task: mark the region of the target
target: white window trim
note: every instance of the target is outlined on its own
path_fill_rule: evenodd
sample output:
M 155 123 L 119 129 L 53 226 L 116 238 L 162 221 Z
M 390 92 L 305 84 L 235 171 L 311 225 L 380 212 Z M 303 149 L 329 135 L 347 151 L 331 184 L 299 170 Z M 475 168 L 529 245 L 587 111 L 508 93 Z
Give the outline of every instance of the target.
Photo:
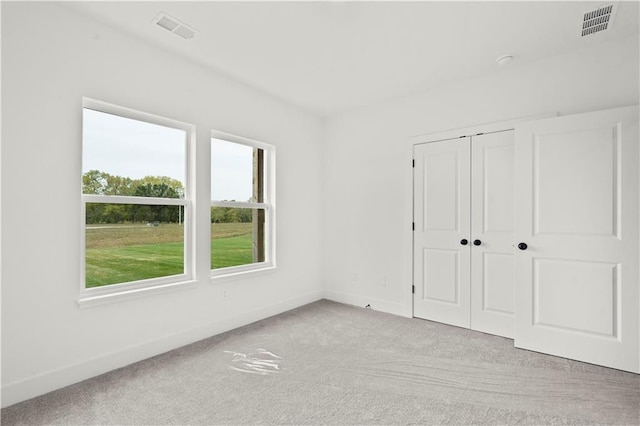
M 264 153 L 264 184 L 265 202 L 261 203 L 251 202 L 211 201 L 211 207 L 220 207 L 265 209 L 265 262 L 211 269 L 211 282 L 218 282 L 228 279 L 238 278 L 249 274 L 266 272 L 275 270 L 276 266 L 276 190 L 275 186 L 276 150 L 275 146 L 251 139 L 215 130 L 211 130 L 211 139 L 216 139 L 248 146 L 254 148 L 262 149 Z
M 148 205 L 184 206 L 187 206 L 188 203 L 186 199 L 172 198 L 143 197 L 129 196 L 100 195 L 88 194 L 83 194 L 83 200 L 87 203 L 121 204 Z
M 195 187 L 195 151 L 196 129 L 194 125 L 148 113 L 88 98 L 82 98 L 82 107 L 131 119 L 183 130 L 186 134 L 185 147 L 185 193 L 183 199 L 82 194 L 82 179 L 80 179 L 81 209 L 80 231 L 81 265 L 78 303 L 80 307 L 87 307 L 170 291 L 193 287 L 195 283 Z M 184 207 L 184 273 L 175 275 L 90 288 L 85 288 L 86 222 L 86 203 L 130 204 L 147 205 L 172 205 Z

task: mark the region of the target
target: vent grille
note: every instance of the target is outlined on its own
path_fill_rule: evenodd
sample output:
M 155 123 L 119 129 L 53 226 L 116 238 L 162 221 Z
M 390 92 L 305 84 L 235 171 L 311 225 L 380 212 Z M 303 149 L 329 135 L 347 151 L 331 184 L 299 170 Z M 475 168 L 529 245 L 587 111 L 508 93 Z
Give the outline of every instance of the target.
M 158 25 L 170 31 L 172 31 L 177 27 L 180 25 L 176 22 L 170 19 L 165 16 L 162 17 L 162 18 L 157 21 L 157 25 Z
M 584 13 L 581 32 L 582 37 L 606 30 L 611 28 L 617 7 L 615 3 L 605 5 L 601 6 L 594 10 Z
M 190 39 L 194 37 L 195 35 L 195 31 L 183 25 L 179 25 L 173 32 L 177 35 L 185 39 Z
M 194 38 L 197 33 L 197 31 L 191 27 L 168 15 L 164 12 L 161 12 L 152 22 L 160 27 L 177 35 L 184 39 L 190 39 Z

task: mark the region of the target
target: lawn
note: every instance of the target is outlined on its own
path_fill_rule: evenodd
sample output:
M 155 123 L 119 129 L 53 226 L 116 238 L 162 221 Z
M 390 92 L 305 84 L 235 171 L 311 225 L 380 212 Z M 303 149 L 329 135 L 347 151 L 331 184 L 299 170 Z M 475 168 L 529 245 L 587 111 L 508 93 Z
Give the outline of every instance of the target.
M 130 225 L 105 225 L 87 226 L 86 231 L 86 288 L 112 284 L 175 275 L 183 273 L 183 227 L 177 224 L 162 224 L 158 226 L 147 226 L 143 224 L 134 224 Z M 212 269 L 251 263 L 253 259 L 252 248 L 252 223 L 218 223 L 211 226 L 211 261 Z

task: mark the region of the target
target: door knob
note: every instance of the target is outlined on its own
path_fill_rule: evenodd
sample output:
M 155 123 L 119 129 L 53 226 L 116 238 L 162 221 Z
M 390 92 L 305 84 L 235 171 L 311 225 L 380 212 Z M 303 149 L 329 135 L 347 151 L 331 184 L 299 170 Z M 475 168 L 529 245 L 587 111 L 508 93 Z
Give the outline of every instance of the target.
M 473 243 L 476 247 L 477 246 L 481 245 L 481 240 L 477 239 L 473 241 Z
M 468 240 L 466 239 L 462 239 L 460 242 L 461 245 L 466 245 L 468 244 Z
M 528 247 L 526 243 L 522 242 L 518 244 L 518 248 L 521 250 L 526 250 Z

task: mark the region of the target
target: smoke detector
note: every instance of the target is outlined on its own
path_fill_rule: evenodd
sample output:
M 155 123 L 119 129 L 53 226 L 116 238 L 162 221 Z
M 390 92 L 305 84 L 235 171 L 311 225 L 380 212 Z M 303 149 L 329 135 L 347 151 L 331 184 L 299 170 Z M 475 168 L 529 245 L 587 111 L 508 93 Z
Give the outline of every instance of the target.
M 185 24 L 177 19 L 170 16 L 164 12 L 160 12 L 160 13 L 152 22 L 152 23 L 185 39 L 190 39 L 194 38 L 197 33 L 197 30 Z
M 610 29 L 613 23 L 617 9 L 617 3 L 609 3 L 588 11 L 584 13 L 583 18 L 581 32 L 582 37 Z

